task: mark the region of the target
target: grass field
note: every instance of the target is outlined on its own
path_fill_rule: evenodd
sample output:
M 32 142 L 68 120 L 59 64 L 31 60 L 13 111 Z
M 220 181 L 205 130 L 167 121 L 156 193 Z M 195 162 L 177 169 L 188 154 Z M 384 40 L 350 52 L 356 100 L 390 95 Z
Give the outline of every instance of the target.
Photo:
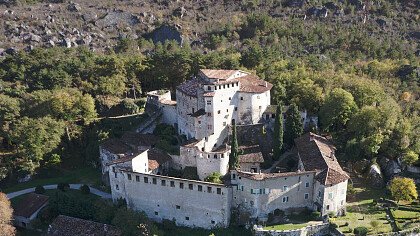
M 51 170 L 51 176 L 37 177 L 27 182 L 14 184 L 13 186 L 7 187 L 1 190 L 6 193 L 8 193 L 17 191 L 28 188 L 35 187 L 38 185 L 45 185 L 63 183 L 67 183 L 71 184 L 76 183 L 82 183 L 86 184 L 95 185 L 99 184 L 101 176 L 100 170 L 91 168 L 79 168 L 81 169 L 70 170 L 66 170 L 62 169 L 58 170 Z
M 284 224 L 269 226 L 264 227 L 264 230 L 293 230 L 302 228 L 307 226 L 309 224 L 307 223 L 302 223 L 298 224 Z

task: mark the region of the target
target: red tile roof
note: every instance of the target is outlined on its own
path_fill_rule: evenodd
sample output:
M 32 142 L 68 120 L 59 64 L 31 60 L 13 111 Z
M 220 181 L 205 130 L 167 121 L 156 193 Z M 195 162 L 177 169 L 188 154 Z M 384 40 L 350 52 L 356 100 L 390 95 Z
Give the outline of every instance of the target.
M 153 170 L 159 168 L 159 166 L 172 160 L 171 156 L 164 152 L 157 149 L 150 149 L 148 152 L 148 158 L 149 170 Z
M 34 193 L 30 193 L 21 200 L 18 205 L 14 210 L 14 214 L 15 216 L 19 216 L 27 218 L 31 217 L 35 212 L 39 210 L 48 202 L 49 198 L 48 196 Z
M 122 231 L 114 226 L 100 223 L 88 220 L 81 219 L 62 215 L 59 215 L 51 224 L 48 229 L 47 234 L 49 236 L 76 236 L 74 235 L 81 236 L 118 236 L 122 235 Z
M 135 132 L 125 132 L 121 138 L 120 140 L 125 143 L 136 147 L 143 146 L 147 146 L 151 147 L 155 145 L 159 142 L 159 137 L 155 135 L 151 134 L 143 134 Z
M 237 70 L 229 70 L 211 69 L 201 69 L 200 71 L 207 77 L 211 79 L 217 79 L 226 80 L 237 72 L 239 71 Z
M 278 178 L 292 176 L 297 176 L 302 175 L 313 174 L 316 172 L 314 171 L 308 171 L 296 172 L 292 172 L 272 173 L 253 173 L 237 171 L 239 177 L 240 176 L 248 179 L 257 180 L 261 180 L 273 178 Z
M 310 171 L 314 170 L 318 171 L 316 178 L 318 180 L 324 185 L 332 185 L 340 183 L 350 178 L 346 172 L 342 169 L 337 160 L 334 153 L 336 148 L 325 138 L 321 136 L 311 133 L 306 133 L 300 137 L 295 140 L 299 155 L 305 169 Z
M 189 96 L 196 97 L 197 97 L 197 92 L 201 84 L 202 83 L 204 82 L 201 78 L 197 77 L 186 81 L 178 86 L 177 85 L 177 90 L 178 90 L 182 92 Z
M 272 84 L 263 80 L 259 79 L 259 77 L 255 75 L 245 75 L 247 76 L 239 77 L 238 79 L 240 83 L 240 90 L 241 92 L 252 93 L 262 93 L 270 90 L 273 86 Z
M 131 151 L 131 150 L 130 146 L 126 145 L 125 143 L 118 139 L 117 139 L 112 138 L 105 141 L 101 144 L 101 147 L 114 154 L 124 154 Z

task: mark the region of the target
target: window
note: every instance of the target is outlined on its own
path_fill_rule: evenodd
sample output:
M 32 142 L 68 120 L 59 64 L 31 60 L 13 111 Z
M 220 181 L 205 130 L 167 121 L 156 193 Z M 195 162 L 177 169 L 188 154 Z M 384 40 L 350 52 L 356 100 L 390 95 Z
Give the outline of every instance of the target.
M 229 112 L 229 109 L 226 109 L 226 112 Z
M 148 183 L 148 177 L 144 177 L 144 183 Z
M 131 174 L 127 174 L 128 181 L 129 180 L 133 179 L 131 178 Z
M 226 122 L 223 122 L 223 126 L 226 126 Z
M 288 190 L 288 186 L 283 186 L 283 191 L 287 191 Z
M 328 196 L 329 199 L 332 199 L 333 197 L 333 193 L 329 193 Z
M 310 187 L 309 186 L 309 182 L 306 182 L 305 185 L 306 188 Z
M 166 181 L 165 180 L 161 180 L 161 184 L 162 186 L 166 186 Z
M 189 217 L 185 217 L 185 220 L 189 221 Z
M 196 112 L 195 111 L 194 107 L 193 109 L 192 107 L 192 113 Z
M 215 221 L 213 220 L 212 219 L 211 224 L 215 224 Z
M 214 154 L 214 159 L 217 159 L 217 154 Z
M 304 199 L 308 199 L 309 197 L 309 193 L 305 193 L 304 195 Z
M 136 181 L 139 182 L 140 182 L 140 177 L 138 176 L 136 176 Z
M 221 194 L 221 188 L 217 188 L 217 194 Z
M 213 104 L 212 103 L 211 100 L 206 100 L 206 104 L 209 105 Z
M 236 111 L 239 109 L 236 107 L 233 109 Z
M 209 111 L 207 114 L 208 117 L 211 117 L 211 113 Z
M 244 100 L 242 96 L 240 99 L 240 100 Z
M 227 88 L 231 87 L 230 86 L 230 84 L 227 84 Z
M 182 190 L 184 187 L 184 183 L 179 183 L 179 186 Z
M 208 129 L 211 130 L 212 128 L 212 126 L 210 125 L 208 125 Z
M 218 110 L 218 114 L 222 113 L 221 112 L 221 110 Z
M 180 209 L 180 206 L 178 205 L 176 205 L 176 209 Z
M 250 205 L 253 206 L 254 205 L 254 201 L 250 201 Z
M 229 100 L 231 100 L 231 97 L 229 97 Z
M 212 187 L 207 187 L 207 192 L 210 193 L 212 192 Z
M 203 190 L 202 191 L 202 186 L 200 185 L 198 185 L 198 191 L 202 192 Z
M 219 89 L 221 89 L 221 85 L 219 85 Z
M 321 193 L 322 194 L 320 190 L 318 193 L 318 197 L 321 197 Z
M 154 213 L 157 217 L 158 214 L 159 213 L 155 211 Z
M 192 190 L 193 190 L 193 184 L 189 184 L 189 189 Z
M 209 86 L 207 87 L 208 91 L 211 91 L 211 86 Z
M 171 187 L 175 187 L 175 185 L 174 181 L 170 181 L 170 185 Z
M 330 209 L 330 205 L 327 205 L 326 208 L 328 211 Z
M 236 178 L 236 174 L 232 174 L 232 179 L 235 180 Z
M 257 99 L 260 99 L 260 96 L 258 94 Z
M 116 179 L 117 177 L 117 173 L 115 171 L 114 176 Z
M 344 200 L 341 201 L 341 206 L 345 205 L 344 204 Z
M 156 185 L 157 183 L 157 179 L 156 178 L 152 178 L 152 183 Z
M 119 190 L 119 185 L 116 185 L 116 190 Z
M 282 200 L 283 203 L 285 203 L 289 201 L 289 197 L 287 196 L 288 197 L 283 197 Z
M 262 106 L 259 106 L 260 111 L 262 108 Z
M 201 124 L 201 121 L 198 121 L 198 124 Z

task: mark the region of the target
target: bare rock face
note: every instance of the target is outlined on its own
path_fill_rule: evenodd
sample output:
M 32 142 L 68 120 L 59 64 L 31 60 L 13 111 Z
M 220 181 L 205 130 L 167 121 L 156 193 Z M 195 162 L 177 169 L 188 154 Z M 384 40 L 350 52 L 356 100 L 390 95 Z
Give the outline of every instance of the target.
M 78 12 L 80 12 L 82 9 L 80 5 L 76 3 L 72 2 L 71 1 L 67 8 L 69 11 Z
M 380 168 L 378 164 L 372 164 L 369 169 L 369 171 L 367 175 L 367 178 L 372 186 L 377 188 L 381 188 L 385 186 L 385 182 Z

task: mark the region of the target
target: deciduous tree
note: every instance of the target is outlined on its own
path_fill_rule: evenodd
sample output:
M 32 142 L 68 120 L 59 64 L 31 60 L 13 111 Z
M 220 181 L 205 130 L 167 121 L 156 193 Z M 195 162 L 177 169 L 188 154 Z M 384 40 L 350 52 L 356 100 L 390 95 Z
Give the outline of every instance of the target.
M 13 210 L 10 202 L 6 195 L 6 194 L 0 192 L 0 236 L 11 236 L 15 235 L 15 228 L 10 224 L 12 224 Z
M 389 189 L 393 198 L 398 202 L 402 200 L 405 201 L 412 201 L 418 198 L 418 194 L 416 188 L 416 186 L 413 179 L 409 178 L 399 177 L 395 177 L 397 178 L 392 179 L 390 185 L 389 184 Z

